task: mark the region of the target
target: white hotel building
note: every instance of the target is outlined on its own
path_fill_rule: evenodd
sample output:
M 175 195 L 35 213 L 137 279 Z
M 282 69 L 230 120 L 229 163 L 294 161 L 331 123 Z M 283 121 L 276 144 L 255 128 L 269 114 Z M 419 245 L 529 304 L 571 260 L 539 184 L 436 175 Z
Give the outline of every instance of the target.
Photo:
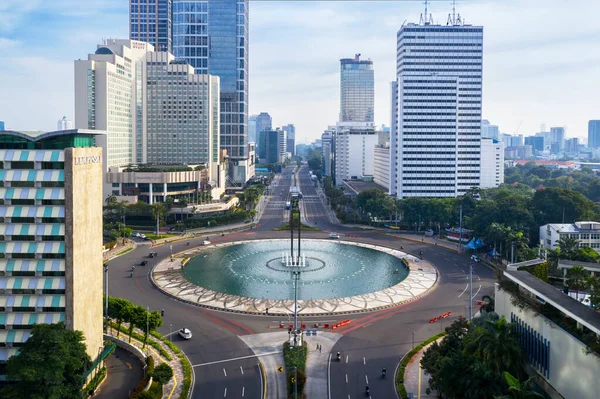
M 390 162 L 390 192 L 400 198 L 413 197 L 453 197 L 465 193 L 469 188 L 480 185 L 480 173 L 482 89 L 483 26 L 463 25 L 459 18 L 449 25 L 435 25 L 429 22 L 403 25 L 397 34 L 397 79 L 392 84 L 392 120 Z

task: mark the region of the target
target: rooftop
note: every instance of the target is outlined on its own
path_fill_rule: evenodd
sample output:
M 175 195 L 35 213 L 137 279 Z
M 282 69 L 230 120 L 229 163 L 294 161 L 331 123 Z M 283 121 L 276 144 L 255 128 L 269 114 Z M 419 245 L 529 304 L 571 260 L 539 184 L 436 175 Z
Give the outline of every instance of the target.
M 534 162 L 537 165 L 554 165 L 571 166 L 575 167 L 575 162 L 571 161 L 564 161 L 542 160 L 514 160 L 513 162 L 520 165 L 524 165 L 530 162 Z
M 69 130 L 52 131 L 48 132 L 40 131 L 17 131 L 7 130 L 1 131 L 0 135 L 10 135 L 24 138 L 28 140 L 35 141 L 42 140 L 48 138 L 57 136 L 76 135 L 99 135 L 106 134 L 106 131 L 100 130 L 78 129 L 67 129 Z
M 594 232 L 596 233 L 600 231 L 600 222 L 584 221 L 580 222 L 566 224 L 560 223 L 550 224 L 546 225 L 560 233 L 579 233 Z
M 551 285 L 544 282 L 526 271 L 504 271 L 504 275 L 521 287 L 542 299 L 552 306 L 578 322 L 597 334 L 600 334 L 600 314 L 585 305 L 570 297 Z
M 575 266 L 580 266 L 589 271 L 594 271 L 592 272 L 600 273 L 600 264 L 596 263 L 588 262 L 573 261 L 560 259 L 558 263 L 558 269 L 569 269 Z
M 386 188 L 376 183 L 372 182 L 353 180 L 344 180 L 344 183 L 348 186 L 357 194 L 363 191 L 377 189 L 387 193 L 388 191 Z

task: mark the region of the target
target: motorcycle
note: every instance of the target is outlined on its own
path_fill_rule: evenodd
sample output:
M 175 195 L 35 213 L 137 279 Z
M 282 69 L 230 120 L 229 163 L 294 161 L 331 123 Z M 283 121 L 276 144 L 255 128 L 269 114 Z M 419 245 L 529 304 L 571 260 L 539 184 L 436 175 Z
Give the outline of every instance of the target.
M 340 361 L 341 360 L 341 356 L 340 352 L 337 352 L 337 360 Z
M 370 396 L 370 389 L 368 385 L 366 387 L 365 394 L 366 396 Z
M 386 374 L 386 370 L 384 367 L 382 370 L 382 378 L 385 378 Z

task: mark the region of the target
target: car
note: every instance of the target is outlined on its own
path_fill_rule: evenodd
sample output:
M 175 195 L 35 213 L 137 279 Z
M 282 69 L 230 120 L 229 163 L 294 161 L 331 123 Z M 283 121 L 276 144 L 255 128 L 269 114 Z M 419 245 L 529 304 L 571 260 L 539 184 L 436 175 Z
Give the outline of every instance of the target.
M 475 255 L 472 255 L 471 257 L 471 261 L 475 262 L 479 262 L 479 258 Z
M 138 237 L 143 239 L 147 239 L 146 235 L 144 234 L 139 234 Z
M 211 243 L 211 242 L 207 240 L 203 240 L 205 241 L 202 241 L 202 245 L 210 245 Z
M 178 332 L 181 337 L 187 340 L 192 338 L 192 334 L 190 330 L 186 328 L 183 328 L 178 331 Z
M 140 264 L 142 266 L 146 266 L 148 263 L 148 261 L 146 260 L 142 260 Z
M 334 239 L 338 239 L 340 238 L 339 234 L 335 233 L 331 233 L 330 236 L 330 238 Z
M 133 232 L 132 235 L 134 237 L 140 237 L 140 233 L 136 232 Z

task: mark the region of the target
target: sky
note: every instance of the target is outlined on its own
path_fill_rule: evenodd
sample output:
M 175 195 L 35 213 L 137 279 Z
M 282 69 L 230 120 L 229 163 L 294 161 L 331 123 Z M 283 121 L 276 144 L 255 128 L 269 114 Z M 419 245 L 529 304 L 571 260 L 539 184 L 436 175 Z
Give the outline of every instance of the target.
M 352 58 L 357 53 L 374 61 L 375 77 L 375 122 L 390 125 L 390 82 L 395 79 L 396 33 L 404 22 L 418 22 L 424 7 L 421 1 L 250 1 L 250 114 L 268 112 L 273 118 L 273 126 L 295 123 L 297 142 L 310 142 L 337 121 L 339 112 L 339 58 Z M 600 11 L 600 2 L 579 0 L 464 0 L 457 2 L 457 10 L 468 24 L 484 25 L 483 117 L 500 126 L 501 133 L 532 135 L 541 130 L 541 126 L 566 126 L 568 137 L 587 138 L 587 124 L 589 119 L 600 119 L 600 25 L 596 22 Z M 57 121 L 63 116 L 74 118 L 73 77 L 73 60 L 86 58 L 104 38 L 128 38 L 128 0 L 1 0 L 0 5 L 0 50 L 3 56 L 0 65 L 0 120 L 5 120 L 7 128 L 18 130 L 55 130 Z M 436 23 L 445 24 L 452 7 L 450 0 L 431 1 L 428 9 Z

